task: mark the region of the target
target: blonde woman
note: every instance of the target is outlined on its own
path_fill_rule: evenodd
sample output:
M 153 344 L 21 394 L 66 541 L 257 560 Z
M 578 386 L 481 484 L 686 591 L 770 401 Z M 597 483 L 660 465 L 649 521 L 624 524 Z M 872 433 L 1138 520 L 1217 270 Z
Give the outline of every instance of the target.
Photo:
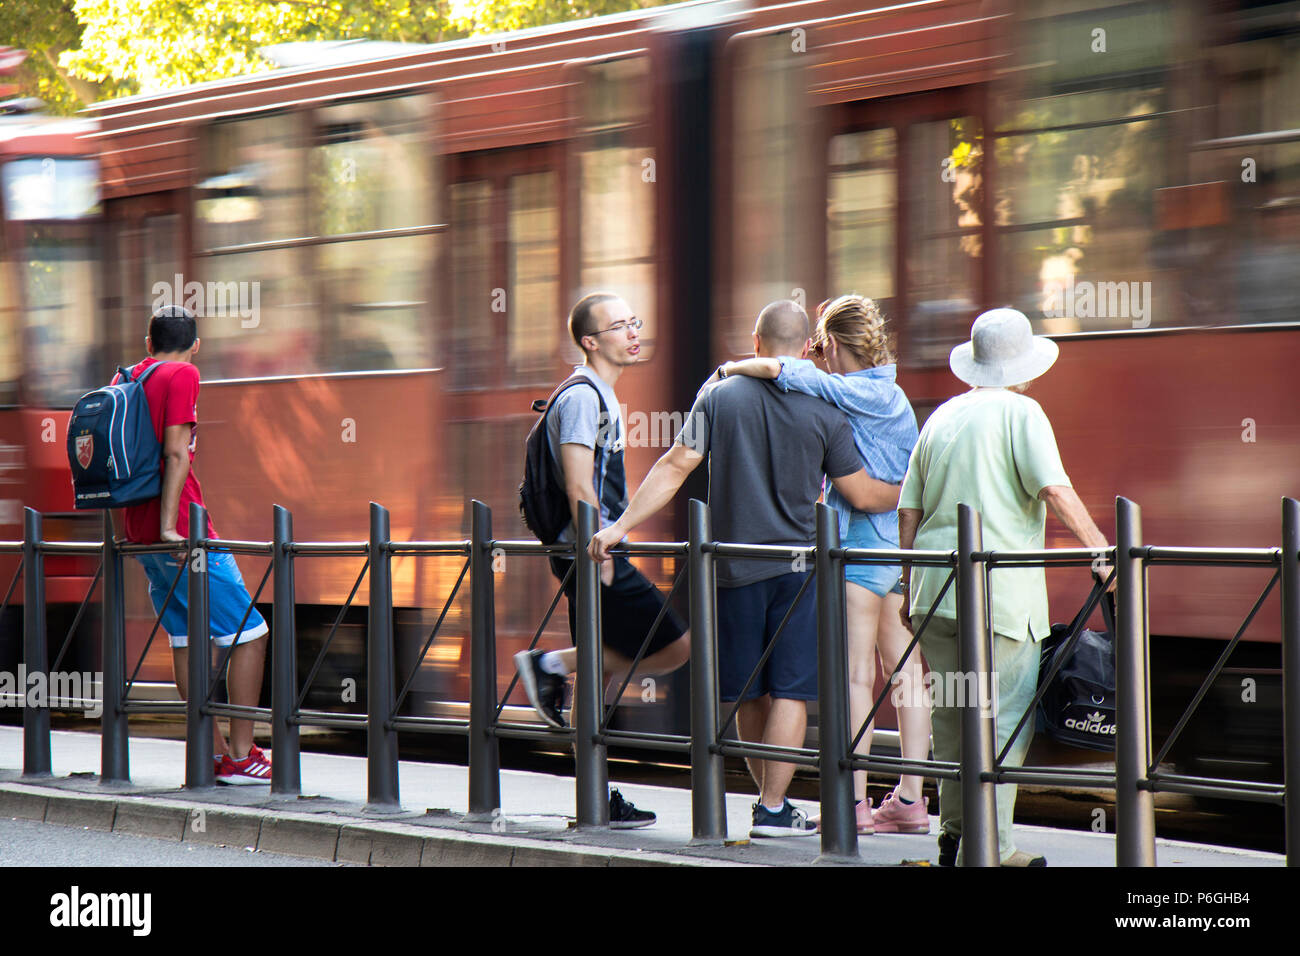
M 822 371 L 810 360 L 785 357 L 749 359 L 723 366 L 721 373 L 770 378 L 784 391 L 796 391 L 822 398 L 847 413 L 864 467 L 872 477 L 894 484 L 902 480 L 919 433 L 915 416 L 905 394 L 896 383 L 896 369 L 883 316 L 873 300 L 851 293 L 822 304 L 812 350 L 824 360 L 831 374 Z M 892 673 L 911 640 L 898 615 L 903 601 L 901 566 L 857 565 L 846 567 L 850 709 L 854 735 L 873 704 L 877 652 L 886 673 Z M 866 772 L 858 771 L 854 776 L 858 832 L 929 832 L 929 819 L 920 776 L 906 774 L 875 812 L 866 796 Z M 897 511 L 875 514 L 856 511 L 831 486 L 825 498 L 839 515 L 841 541 L 846 548 L 895 549 L 899 547 Z M 896 695 L 903 757 L 923 760 L 929 753 L 930 713 L 925 694 Z M 922 687 L 921 655 L 914 650 L 900 676 L 902 689 Z M 869 727 L 863 738 L 869 750 L 872 731 Z

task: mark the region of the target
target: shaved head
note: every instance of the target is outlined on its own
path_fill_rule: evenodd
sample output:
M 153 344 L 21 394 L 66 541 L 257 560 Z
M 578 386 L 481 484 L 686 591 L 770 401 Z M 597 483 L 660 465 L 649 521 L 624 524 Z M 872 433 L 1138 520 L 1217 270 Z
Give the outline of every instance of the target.
M 769 355 L 799 355 L 809 337 L 809 319 L 804 309 L 792 300 L 778 300 L 766 305 L 759 315 L 754 332 L 762 341 L 765 352 Z

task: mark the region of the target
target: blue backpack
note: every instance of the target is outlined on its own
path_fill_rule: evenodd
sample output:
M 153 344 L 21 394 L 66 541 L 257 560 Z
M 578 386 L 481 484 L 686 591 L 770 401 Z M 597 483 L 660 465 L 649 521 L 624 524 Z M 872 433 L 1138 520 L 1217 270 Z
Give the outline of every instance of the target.
M 158 362 L 146 369 L 137 381 L 131 377 L 135 369 L 118 368 L 120 382 L 87 393 L 76 404 L 69 422 L 67 441 L 67 452 L 71 470 L 76 509 L 109 509 L 144 503 L 161 494 L 162 444 L 155 432 L 143 384 L 155 370 L 166 363 Z

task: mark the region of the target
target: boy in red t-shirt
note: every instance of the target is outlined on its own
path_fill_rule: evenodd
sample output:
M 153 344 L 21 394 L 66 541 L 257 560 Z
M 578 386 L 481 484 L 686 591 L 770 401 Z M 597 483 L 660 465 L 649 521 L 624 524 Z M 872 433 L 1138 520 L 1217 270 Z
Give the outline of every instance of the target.
M 196 450 L 197 408 L 201 376 L 192 361 L 199 349 L 194 312 L 179 306 L 166 306 L 152 316 L 145 345 L 150 356 L 130 370 L 134 380 L 157 361 L 167 363 L 143 383 L 156 435 L 163 444 L 163 470 L 161 498 L 125 508 L 126 539 L 132 543 L 187 542 L 189 503 L 204 504 L 202 490 L 191 465 Z M 255 607 L 243 619 L 251 601 L 233 556 L 227 552 L 208 552 L 210 635 L 216 646 L 236 645 L 230 656 L 227 682 L 231 704 L 257 707 L 261 688 L 268 626 Z M 182 699 L 187 698 L 188 563 L 173 554 L 137 554 L 149 580 L 151 600 L 172 645 L 175 681 Z M 253 742 L 253 721 L 231 718 L 229 746 L 214 719 L 214 758 L 217 780 L 229 784 L 270 784 L 270 760 Z M 209 517 L 206 538 L 217 538 Z M 172 583 L 179 570 L 181 575 L 173 590 Z

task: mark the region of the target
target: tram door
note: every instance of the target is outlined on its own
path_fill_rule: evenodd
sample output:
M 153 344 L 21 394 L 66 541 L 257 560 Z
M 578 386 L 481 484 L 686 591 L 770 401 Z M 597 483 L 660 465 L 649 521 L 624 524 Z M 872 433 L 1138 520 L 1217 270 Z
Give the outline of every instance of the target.
M 827 295 L 855 291 L 875 299 L 894 327 L 902 382 L 922 419 L 953 390 L 946 366 L 951 347 L 967 338 L 971 321 L 990 301 L 982 88 L 964 87 L 930 93 L 850 103 L 838 107 L 827 140 L 826 222 L 825 226 Z

